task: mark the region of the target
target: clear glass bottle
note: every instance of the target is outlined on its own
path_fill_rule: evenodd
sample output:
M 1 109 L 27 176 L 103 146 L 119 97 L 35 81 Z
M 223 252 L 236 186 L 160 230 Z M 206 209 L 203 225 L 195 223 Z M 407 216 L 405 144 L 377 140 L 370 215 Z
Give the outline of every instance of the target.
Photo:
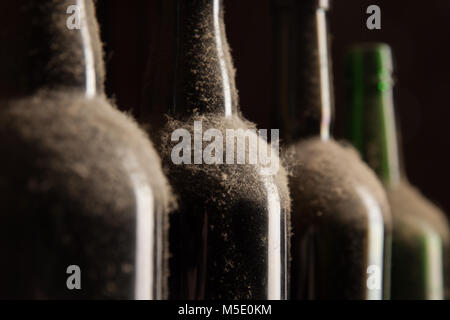
M 274 0 L 275 21 L 276 99 L 273 119 L 277 119 L 281 137 L 287 143 L 285 154 L 287 164 L 291 171 L 290 186 L 292 201 L 292 219 L 293 236 L 292 240 L 291 295 L 292 299 L 382 299 L 388 297 L 391 220 L 385 194 L 375 175 L 360 159 L 353 148 L 334 141 L 330 133 L 333 114 L 333 98 L 326 17 L 329 1 L 320 0 L 294 1 Z
M 264 174 L 264 166 L 259 163 L 251 164 L 248 158 L 244 163 L 237 163 L 238 149 L 230 149 L 225 143 L 228 130 L 234 129 L 238 140 L 245 139 L 246 130 L 254 127 L 242 118 L 238 106 L 238 98 L 234 81 L 234 71 L 226 38 L 223 17 L 222 0 L 206 0 L 188 1 L 175 0 L 162 2 L 164 20 L 158 30 L 166 30 L 150 45 L 153 49 L 149 59 L 146 108 L 154 110 L 168 109 L 171 116 L 164 127 L 160 145 L 164 164 L 170 180 L 179 200 L 179 209 L 170 218 L 170 299 L 287 299 L 289 200 L 286 175 L 282 167 L 272 174 Z M 181 137 L 173 135 L 181 129 L 191 135 L 195 141 L 186 162 L 175 164 L 173 158 L 173 150 L 181 141 Z M 211 140 L 207 141 L 206 132 L 223 137 L 223 153 L 210 164 L 205 163 L 204 155 Z M 256 139 L 260 148 L 269 147 L 264 140 L 252 131 L 246 141 Z M 248 144 L 243 153 L 247 155 L 255 155 L 256 149 L 249 149 Z M 226 164 L 226 158 L 234 154 L 234 160 Z M 176 28 L 167 25 L 167 21 L 175 21 Z M 274 154 L 271 159 L 272 163 L 279 160 Z
M 147 137 L 130 118 L 119 112 L 108 102 L 103 92 L 104 71 L 101 46 L 93 2 L 89 0 L 67 1 L 40 0 L 3 1 L 0 5 L 1 34 L 0 69 L 0 210 L 3 219 L 0 228 L 0 246 L 3 256 L 0 266 L 0 297 L 10 299 L 162 299 L 167 292 L 167 254 L 164 250 L 170 192 L 160 166 L 160 161 Z

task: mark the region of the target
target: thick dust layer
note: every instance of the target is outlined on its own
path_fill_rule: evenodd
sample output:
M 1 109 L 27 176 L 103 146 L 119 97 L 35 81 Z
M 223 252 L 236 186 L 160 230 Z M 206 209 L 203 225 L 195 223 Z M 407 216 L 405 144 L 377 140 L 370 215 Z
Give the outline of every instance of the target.
M 444 213 L 422 195 L 419 191 L 404 180 L 398 184 L 387 188 L 387 192 L 390 203 L 393 220 L 392 284 L 392 299 L 439 299 L 442 293 L 448 298 L 450 291 L 450 280 L 445 271 L 449 265 L 449 226 Z M 442 258 L 444 274 L 443 273 L 444 287 L 442 292 L 440 288 L 441 282 L 432 279 L 439 279 L 438 269 L 442 267 L 440 258 Z M 435 245 L 441 245 L 442 250 Z
M 3 265 L 3 274 L 8 275 L 10 270 L 11 280 L 1 279 L 11 291 L 9 296 L 24 295 L 24 291 L 36 287 L 44 288 L 42 293 L 26 292 L 32 297 L 48 294 L 48 298 L 73 297 L 65 286 L 66 276 L 64 263 L 79 265 L 84 273 L 84 287 L 80 297 L 132 297 L 136 213 L 140 196 L 153 192 L 154 206 L 158 211 L 159 223 L 164 226 L 165 215 L 173 203 L 169 186 L 162 172 L 160 160 L 148 138 L 131 119 L 114 108 L 102 97 L 87 99 L 79 93 L 43 93 L 31 97 L 3 103 L 0 113 L 1 166 L 0 189 L 3 199 L 0 206 L 3 216 L 2 239 L 0 246 L 11 255 Z M 14 285 L 15 275 L 19 274 L 24 277 L 27 272 L 32 279 L 23 279 Z M 17 273 L 16 266 L 36 268 Z
M 293 230 L 292 246 L 291 295 L 293 299 L 368 299 L 367 281 L 368 265 L 375 264 L 380 268 L 385 283 L 388 284 L 389 262 L 389 240 L 391 228 L 391 221 L 386 197 L 382 186 L 372 171 L 363 163 L 354 149 L 334 141 L 323 141 L 318 138 L 310 138 L 289 147 L 285 155 L 285 162 L 290 164 L 290 187 L 293 205 L 291 217 Z
M 435 205 L 424 197 L 419 190 L 412 186 L 406 181 L 402 181 L 400 184 L 387 189 L 387 193 L 391 207 L 392 214 L 394 218 L 394 228 L 397 215 L 403 222 L 407 218 L 411 217 L 411 220 L 416 223 L 417 226 L 421 225 L 425 228 L 432 228 L 432 230 L 438 232 L 445 242 L 449 242 L 449 229 L 448 222 L 444 213 Z
M 216 194 L 214 185 L 216 181 L 220 181 L 220 191 L 224 188 L 226 192 L 230 197 L 239 196 L 243 196 L 256 200 L 265 198 L 265 194 L 260 188 L 261 182 L 264 176 L 261 173 L 261 165 L 256 165 L 248 164 L 249 154 L 248 139 L 246 139 L 246 164 L 226 164 L 226 129 L 244 129 L 240 131 L 235 131 L 238 138 L 236 141 L 245 136 L 247 129 L 255 129 L 254 125 L 235 116 L 231 117 L 227 117 L 207 115 L 197 115 L 186 121 L 181 122 L 173 119 L 169 119 L 168 124 L 162 134 L 161 152 L 164 164 L 171 176 L 180 176 L 183 180 L 183 191 L 187 191 L 191 190 L 207 201 L 211 201 L 221 205 L 220 197 L 226 197 L 226 194 Z M 171 142 L 171 135 L 177 129 L 182 128 L 187 130 L 190 134 L 193 148 L 194 134 L 194 121 L 201 121 L 203 133 L 211 128 L 216 129 L 221 132 L 223 139 L 224 153 L 223 160 L 223 164 L 202 165 L 194 164 L 194 150 L 191 151 L 192 156 L 190 164 L 175 165 L 171 159 L 172 148 L 179 142 Z M 289 205 L 289 194 L 287 186 L 287 176 L 285 171 L 280 162 L 278 171 L 274 176 L 269 176 L 265 179 L 272 180 L 276 184 L 281 198 L 288 207 Z M 270 148 L 265 140 L 258 136 L 258 145 L 262 148 Z M 279 161 L 278 156 L 273 151 L 271 155 L 272 162 Z M 202 141 L 202 150 L 204 150 L 211 141 Z M 235 142 L 235 160 L 237 159 L 236 152 L 237 148 Z M 232 197 L 226 201 L 233 201 Z M 196 180 L 197 176 L 201 180 Z
M 285 155 L 285 162 L 291 164 L 288 168 L 291 174 L 290 187 L 294 190 L 292 194 L 295 208 L 313 208 L 313 210 L 307 210 L 314 214 L 304 219 L 312 219 L 319 218 L 323 215 L 330 215 L 337 212 L 335 208 L 346 204 L 361 205 L 360 197 L 357 192 L 358 188 L 364 188 L 378 204 L 383 212 L 389 212 L 386 196 L 382 186 L 373 171 L 364 164 L 357 153 L 351 146 L 341 144 L 335 141 L 322 141 L 318 138 L 311 138 L 289 147 Z M 347 217 L 343 216 L 338 219 L 358 219 L 357 215 L 361 213 L 360 208 L 365 212 L 367 209 L 355 207 L 346 209 Z M 386 219 L 390 220 L 387 214 Z
M 171 157 L 172 149 L 179 141 L 171 142 L 171 136 L 175 129 L 184 128 L 194 137 L 194 121 L 202 121 L 203 133 L 210 128 L 215 128 L 222 134 L 224 144 L 226 140 L 226 129 L 245 129 L 237 132 L 238 137 L 243 137 L 247 128 L 255 128 L 252 124 L 235 116 L 229 117 L 209 115 L 196 115 L 184 122 L 170 119 L 162 135 L 161 154 L 168 177 L 173 186 L 179 201 L 180 209 L 171 217 L 171 251 L 172 255 L 171 280 L 171 297 L 180 298 L 241 299 L 268 298 L 268 243 L 271 239 L 268 230 L 270 215 L 279 214 L 278 220 L 281 234 L 281 251 L 289 250 L 288 245 L 290 201 L 287 183 L 287 176 L 281 164 L 277 173 L 272 176 L 263 176 L 258 165 L 248 164 L 249 147 L 246 143 L 246 164 L 226 164 L 224 155 L 224 164 L 193 164 L 193 149 L 191 164 L 173 164 Z M 285 272 L 277 273 L 283 289 Z M 264 148 L 268 145 L 263 139 L 257 138 L 260 147 Z M 278 157 L 272 152 L 272 161 L 278 161 Z M 197 270 L 197 276 L 193 278 L 191 270 Z M 203 141 L 203 151 L 210 143 Z M 282 258 L 283 269 L 286 261 Z M 275 210 L 269 208 L 275 204 Z

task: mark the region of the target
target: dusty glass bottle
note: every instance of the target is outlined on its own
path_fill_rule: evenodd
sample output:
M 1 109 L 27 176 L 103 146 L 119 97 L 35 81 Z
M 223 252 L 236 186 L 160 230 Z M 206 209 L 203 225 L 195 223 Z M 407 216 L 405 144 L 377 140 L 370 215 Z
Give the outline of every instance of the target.
M 328 1 L 318 0 L 296 1 L 280 1 L 273 2 L 275 15 L 275 63 L 277 75 L 275 79 L 276 100 L 273 119 L 277 119 L 281 137 L 287 142 L 285 156 L 291 172 L 290 183 L 292 202 L 292 219 L 293 237 L 292 241 L 291 294 L 292 299 L 381 299 L 389 296 L 389 264 L 391 221 L 385 193 L 375 175 L 359 158 L 356 151 L 333 140 L 330 131 L 333 114 L 333 99 L 326 19 Z
M 257 152 L 245 140 L 257 143 L 260 150 L 269 150 L 265 140 L 252 131 L 253 125 L 241 118 L 238 106 L 238 100 L 234 80 L 234 71 L 226 38 L 223 17 L 222 0 L 203 0 L 187 1 L 162 1 L 163 10 L 160 29 L 165 31 L 162 36 L 152 44 L 152 53 L 149 58 L 150 66 L 146 108 L 160 109 L 164 105 L 171 115 L 164 127 L 160 144 L 164 165 L 179 201 L 179 209 L 170 217 L 170 299 L 285 299 L 287 295 L 287 280 L 289 205 L 286 175 L 282 167 L 271 169 L 259 162 L 251 163 L 248 157 L 255 156 Z M 269 164 L 278 164 L 278 157 L 273 149 Z M 225 142 L 230 133 L 237 135 L 230 140 L 238 142 L 233 146 Z M 220 140 L 219 146 L 212 151 L 210 142 Z M 166 21 L 174 21 L 176 28 L 168 28 Z M 186 141 L 189 147 L 180 151 L 179 146 Z M 238 159 L 242 155 L 247 156 L 247 160 L 241 163 Z M 210 161 L 211 152 L 217 157 Z M 183 161 L 178 160 L 181 154 L 185 157 Z M 245 146 L 239 151 L 240 142 Z
M 104 68 L 99 33 L 92 1 L 17 0 L 0 2 L 1 42 L 0 61 L 0 210 L 2 217 L 0 228 L 0 248 L 3 257 L 0 263 L 0 297 L 10 299 L 160 299 L 167 293 L 164 245 L 167 221 L 166 215 L 170 194 L 158 157 L 148 139 L 133 121 L 110 105 L 103 93 Z
M 364 159 L 384 183 L 390 202 L 393 221 L 391 290 L 391 299 L 444 299 L 446 291 L 446 267 L 448 263 L 449 238 L 450 234 L 444 213 L 422 196 L 408 181 L 402 163 L 397 134 L 393 96 L 393 66 L 391 49 L 386 43 L 368 43 L 351 46 L 346 55 L 347 111 L 347 137 L 360 152 Z

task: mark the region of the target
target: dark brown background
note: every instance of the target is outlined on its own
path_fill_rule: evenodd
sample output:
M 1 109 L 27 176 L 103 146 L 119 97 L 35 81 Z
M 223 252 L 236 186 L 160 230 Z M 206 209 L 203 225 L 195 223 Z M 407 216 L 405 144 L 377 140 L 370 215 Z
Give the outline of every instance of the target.
M 396 106 L 402 131 L 405 165 L 410 180 L 430 198 L 450 214 L 450 198 L 447 184 L 450 180 L 450 156 L 448 138 L 450 107 L 448 98 L 450 91 L 450 0 L 411 1 L 405 0 L 334 0 L 329 16 L 332 41 L 332 52 L 336 101 L 336 114 L 335 137 L 340 138 L 343 129 L 342 118 L 345 111 L 342 66 L 343 51 L 347 45 L 360 41 L 381 41 L 389 43 L 393 48 L 395 56 L 397 85 L 395 91 Z M 107 94 L 115 98 L 120 109 L 131 111 L 139 120 L 141 112 L 142 86 L 153 23 L 157 19 L 161 19 L 157 7 L 158 0 L 98 0 L 98 12 L 106 53 L 108 74 Z M 226 11 L 226 28 L 237 72 L 237 86 L 240 93 L 241 108 L 245 116 L 263 128 L 270 128 L 270 110 L 273 101 L 272 80 L 273 70 L 272 51 L 272 22 L 270 0 L 224 0 Z M 366 28 L 366 8 L 371 4 L 380 5 L 382 14 L 382 29 L 371 31 Z

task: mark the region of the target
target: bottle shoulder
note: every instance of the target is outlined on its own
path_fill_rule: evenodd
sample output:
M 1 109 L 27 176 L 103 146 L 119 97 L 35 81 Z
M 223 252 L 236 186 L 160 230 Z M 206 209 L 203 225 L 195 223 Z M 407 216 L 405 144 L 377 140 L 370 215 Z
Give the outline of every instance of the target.
M 15 161 L 17 167 L 11 169 L 15 171 L 21 167 L 23 181 L 36 185 L 36 189 L 52 189 L 75 199 L 84 197 L 88 194 L 94 208 L 97 201 L 100 212 L 102 205 L 113 206 L 124 209 L 132 207 L 139 184 L 150 188 L 156 201 L 169 202 L 170 192 L 161 169 L 159 158 L 145 135 L 131 120 L 114 108 L 102 97 L 89 99 L 77 94 L 54 94 L 49 96 L 37 96 L 11 101 L 0 111 L 2 126 L 0 138 L 3 142 L 2 147 L 2 162 Z M 14 177 L 10 178 L 12 184 Z
M 351 223 L 355 226 L 364 226 L 364 222 L 376 215 L 380 217 L 385 225 L 389 226 L 391 222 L 391 217 L 386 195 L 381 184 L 371 169 L 363 163 L 356 151 L 351 147 L 332 140 L 324 141 L 317 138 L 309 138 L 290 146 L 284 154 L 285 162 L 289 164 L 291 193 L 295 210 L 292 214 L 292 220 L 309 221 L 313 220 L 322 221 L 333 221 L 339 223 Z
M 275 194 L 283 209 L 289 211 L 290 205 L 290 200 L 287 183 L 287 175 L 279 160 L 278 154 L 273 151 L 269 160 L 271 164 L 277 162 L 277 166 L 273 165 L 273 171 L 264 171 L 264 168 L 256 158 L 256 163 L 250 163 L 249 154 L 257 152 L 258 148 L 270 148 L 266 141 L 259 136 L 253 124 L 236 116 L 228 117 L 208 115 L 197 115 L 182 121 L 170 119 L 160 134 L 161 142 L 161 154 L 169 179 L 182 198 L 190 198 L 203 202 L 212 202 L 213 205 L 222 204 L 229 206 L 235 203 L 245 203 L 262 208 L 266 206 L 269 194 Z M 181 163 L 174 161 L 174 152 L 178 153 L 176 146 L 181 143 L 185 143 L 190 149 L 186 149 L 190 154 L 186 161 Z M 216 148 L 221 162 L 210 163 L 204 156 L 214 144 L 222 149 Z M 245 154 L 245 158 L 242 163 L 238 162 L 238 157 L 241 152 Z M 182 128 L 186 134 L 181 137 L 175 133 Z M 195 132 L 199 133 L 199 144 L 195 145 Z M 230 137 L 234 137 L 232 145 L 226 143 Z M 232 162 L 227 160 L 230 153 L 234 154 Z M 239 140 L 244 142 L 242 149 L 239 149 Z M 215 136 L 211 139 L 205 138 L 210 133 Z M 195 155 L 198 151 L 199 156 L 196 164 Z
M 419 233 L 439 232 L 440 236 L 448 241 L 450 240 L 450 231 L 447 218 L 443 211 L 420 193 L 420 191 L 404 180 L 397 185 L 387 189 L 387 193 L 391 208 L 394 225 L 399 231 L 408 233 L 412 232 Z

